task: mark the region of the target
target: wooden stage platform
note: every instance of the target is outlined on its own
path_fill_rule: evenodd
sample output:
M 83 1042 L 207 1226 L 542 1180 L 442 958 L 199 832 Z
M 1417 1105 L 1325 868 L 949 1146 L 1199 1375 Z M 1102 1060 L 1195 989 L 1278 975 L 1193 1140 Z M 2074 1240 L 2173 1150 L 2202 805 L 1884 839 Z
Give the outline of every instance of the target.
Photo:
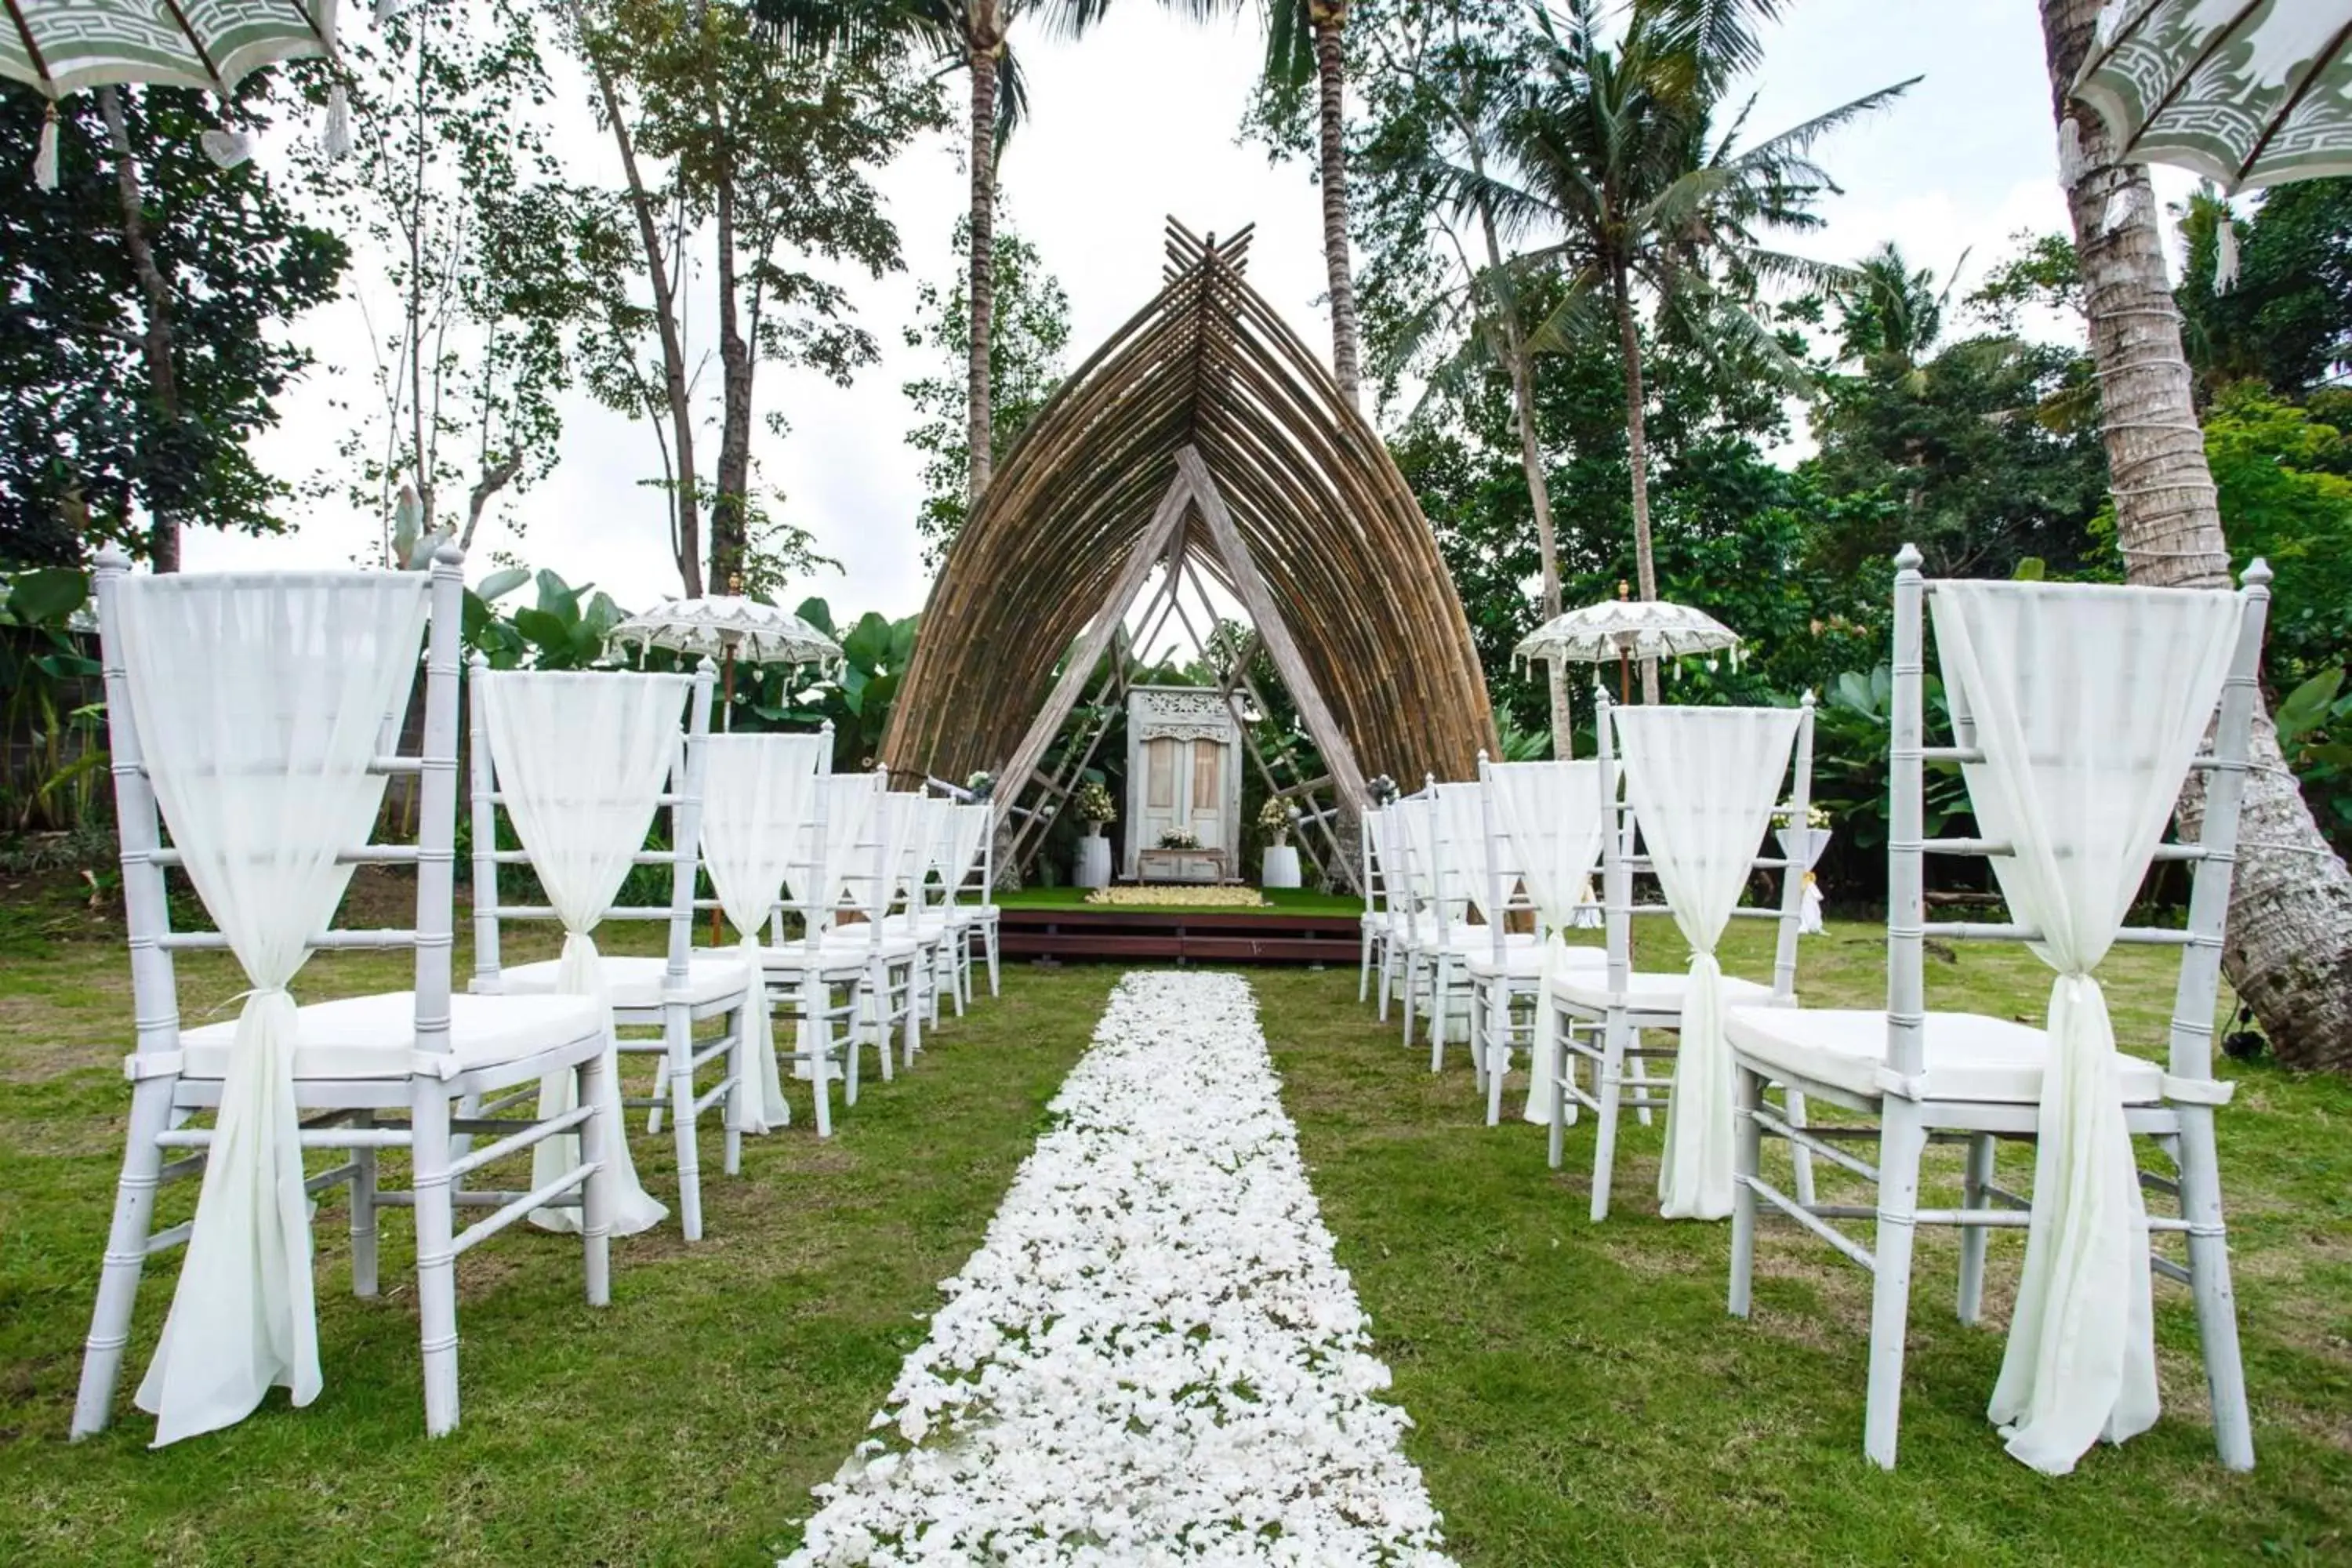
M 1006 902 L 1000 916 L 1002 953 L 1006 960 L 1108 962 L 1139 960 L 1187 963 L 1324 964 L 1352 967 L 1359 962 L 1360 928 L 1358 916 L 1304 912 L 1276 907 L 1259 910 L 1194 910 L 1150 909 L 1028 907 Z

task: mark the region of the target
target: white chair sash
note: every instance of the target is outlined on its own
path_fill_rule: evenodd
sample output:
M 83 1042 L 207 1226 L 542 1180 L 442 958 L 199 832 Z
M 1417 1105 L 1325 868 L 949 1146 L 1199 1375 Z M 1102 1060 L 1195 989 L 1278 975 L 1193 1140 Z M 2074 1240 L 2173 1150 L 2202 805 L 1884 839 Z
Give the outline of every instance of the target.
M 785 885 L 787 864 L 812 823 L 817 777 L 831 752 L 829 734 L 727 734 L 706 737 L 700 849 L 722 910 L 740 934 L 740 956 L 749 972 L 742 1016 L 748 1064 L 730 1098 L 736 1127 L 746 1133 L 766 1133 L 789 1120 L 777 1068 L 762 956 L 762 923 Z
M 1789 874 L 1801 875 L 1803 880 L 1801 897 L 1800 934 L 1819 934 L 1825 931 L 1822 900 L 1812 871 L 1832 840 L 1832 830 L 1799 826 L 1777 829 L 1775 835 L 1785 858 L 1792 863 Z
M 1552 1094 L 1551 1065 L 1559 1020 L 1549 996 L 1570 950 L 1562 933 L 1575 922 L 1601 851 L 1604 817 L 1598 762 L 1488 763 L 1485 780 L 1493 795 L 1498 828 L 1510 841 L 1513 855 L 1547 934 L 1538 998 L 1529 1093 L 1524 1113 L 1529 1122 L 1549 1124 Z
M 2095 970 L 2126 919 L 2224 685 L 2238 633 L 2242 603 L 2231 593 L 1958 581 L 1937 583 L 1931 599 L 1938 653 L 1957 722 L 1970 723 L 1985 761 L 1963 768 L 1980 833 L 2014 849 L 1990 862 L 2015 918 L 2042 933 L 2032 951 L 2056 972 L 2047 1020 L 2050 1057 L 2043 1079 L 2026 1262 L 2000 1375 L 1988 1410 L 2018 1459 L 2047 1473 L 2065 1474 L 2095 1440 L 2120 1442 L 2153 1425 L 2158 1413 L 2147 1222 L 2122 1103 L 2113 1028 Z
M 1769 828 L 1802 717 L 1799 709 L 1643 706 L 1612 709 L 1622 749 L 1626 791 L 1667 903 L 1691 950 L 1659 1180 L 1662 1216 L 1709 1219 L 1727 1217 L 1733 1200 L 1733 1072 L 1716 949 Z
M 352 874 L 337 854 L 368 840 L 385 781 L 368 773 L 386 716 L 405 710 L 427 611 L 427 574 L 139 576 L 120 583 L 108 631 L 121 657 L 147 773 L 186 872 L 250 983 L 221 1089 L 215 1131 L 173 1300 L 136 1404 L 157 1417 L 156 1447 L 242 1420 L 275 1384 L 287 1385 L 297 1406 L 312 1402 L 320 1390 L 308 1201 L 293 1079 L 299 1025 L 287 986 L 308 957 L 307 938 L 328 926 Z
M 610 1153 L 614 1179 L 614 1235 L 630 1236 L 656 1225 L 668 1212 L 639 1185 L 627 1146 L 609 996 L 593 932 L 614 902 L 650 827 L 664 784 L 682 742 L 680 720 L 690 682 L 687 676 L 608 672 L 479 671 L 496 783 L 520 840 L 566 932 L 554 990 L 594 999 L 607 1017 L 605 1069 Z M 544 1139 L 534 1149 L 533 1186 L 546 1186 L 579 1164 L 576 1136 Z M 576 1079 L 567 1072 L 542 1080 L 539 1113 L 542 1119 L 562 1114 L 576 1104 Z M 530 1219 L 545 1229 L 577 1231 L 577 1209 L 535 1210 Z
M 985 804 L 960 804 L 950 806 L 946 863 L 940 868 L 951 900 L 970 879 L 979 865 L 992 819 L 992 809 Z

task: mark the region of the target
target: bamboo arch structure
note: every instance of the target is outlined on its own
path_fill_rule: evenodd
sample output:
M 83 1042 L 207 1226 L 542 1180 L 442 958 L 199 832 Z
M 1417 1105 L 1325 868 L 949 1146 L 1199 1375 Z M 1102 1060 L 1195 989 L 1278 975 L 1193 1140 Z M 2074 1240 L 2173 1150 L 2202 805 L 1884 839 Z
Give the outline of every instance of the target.
M 1013 446 L 935 582 L 879 759 L 897 777 L 959 781 L 975 771 L 993 773 L 1002 814 L 1031 790 L 1068 788 L 1038 766 L 1152 574 L 1205 572 L 1242 603 L 1329 771 L 1323 780 L 1351 816 L 1365 807 L 1368 777 L 1473 777 L 1477 752 L 1496 742 L 1483 677 L 1461 604 L 1415 499 L 1379 437 L 1297 336 L 1243 278 L 1250 234 L 1202 240 L 1169 220 L 1163 289 L 1066 379 Z

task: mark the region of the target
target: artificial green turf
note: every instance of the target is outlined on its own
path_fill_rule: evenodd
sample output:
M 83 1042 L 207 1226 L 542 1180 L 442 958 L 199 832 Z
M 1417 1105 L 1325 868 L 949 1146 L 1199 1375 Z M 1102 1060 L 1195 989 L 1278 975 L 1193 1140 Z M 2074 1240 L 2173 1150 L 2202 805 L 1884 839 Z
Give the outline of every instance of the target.
M 1115 912 L 1177 912 L 1247 913 L 1227 905 L 1197 905 L 1102 906 L 1087 903 L 1087 889 L 1073 888 L 1032 888 L 998 894 L 997 902 L 1013 908 L 1045 910 L 1111 910 Z M 1360 914 L 1364 906 L 1360 898 L 1327 894 L 1311 889 L 1264 889 L 1258 890 L 1273 910 L 1295 914 L 1352 916 Z
M 238 1427 L 154 1452 L 130 1399 L 169 1300 L 170 1258 L 150 1274 L 111 1432 L 78 1447 L 65 1439 L 129 1098 L 115 1069 L 131 1018 L 122 951 L 71 921 L 23 913 L 0 933 L 0 1563 L 743 1563 L 769 1562 L 795 1543 L 808 1493 L 852 1448 L 1001 1197 L 1118 974 L 1112 967 L 1008 968 L 1005 996 L 942 1028 L 911 1076 L 867 1088 L 830 1143 L 814 1139 L 796 1085 L 794 1127 L 746 1143 L 741 1178 L 716 1174 L 716 1138 L 705 1143 L 707 1240 L 688 1248 L 670 1225 L 616 1244 L 614 1306 L 581 1306 L 577 1243 L 509 1231 L 460 1262 L 463 1426 L 448 1439 L 424 1438 L 407 1226 L 387 1221 L 381 1300 L 350 1298 L 340 1195 L 328 1198 L 318 1228 L 324 1394 L 299 1412 L 278 1399 Z M 1922 1245 L 1901 1470 L 1881 1476 L 1859 1456 L 1867 1280 L 1821 1247 L 1787 1234 L 1769 1238 L 1753 1323 L 1721 1314 L 1726 1229 L 1650 1218 L 1657 1132 L 1628 1129 L 1612 1220 L 1584 1220 L 1589 1131 L 1571 1134 L 1568 1173 L 1548 1173 L 1538 1129 L 1486 1129 L 1459 1052 L 1441 1077 L 1355 1003 L 1353 974 L 1251 971 L 1325 1215 L 1368 1309 L 1454 1552 L 1467 1564 L 2342 1560 L 2352 1454 L 2352 1085 L 2247 1068 L 2221 1126 L 2261 1469 L 2237 1478 L 2213 1464 L 2185 1293 L 2158 1288 L 2167 1418 L 2157 1430 L 2054 1482 L 2007 1460 L 1980 1412 L 2000 1357 L 2000 1332 L 1950 1321 L 1951 1243 L 1932 1232 Z M 2038 1015 L 2046 981 L 2029 956 L 1969 948 L 1934 974 L 1937 998 Z M 1804 984 L 1820 1000 L 1863 1004 L 1879 984 L 1877 931 L 1846 924 L 1805 945 Z M 2126 1035 L 2149 1039 L 2165 1008 L 2152 952 L 2119 952 L 2115 1012 Z M 310 997 L 398 984 L 397 958 L 322 955 L 296 984 Z M 184 1016 L 205 1016 L 242 987 L 218 954 L 183 961 Z M 636 1128 L 632 1147 L 649 1190 L 671 1194 L 669 1142 Z M 2015 1237 L 1995 1241 L 1990 1319 L 2000 1322 L 2020 1256 Z M 1736 951 L 1753 973 L 1763 932 L 1740 927 Z M 1652 964 L 1674 962 L 1672 937 L 1644 938 Z

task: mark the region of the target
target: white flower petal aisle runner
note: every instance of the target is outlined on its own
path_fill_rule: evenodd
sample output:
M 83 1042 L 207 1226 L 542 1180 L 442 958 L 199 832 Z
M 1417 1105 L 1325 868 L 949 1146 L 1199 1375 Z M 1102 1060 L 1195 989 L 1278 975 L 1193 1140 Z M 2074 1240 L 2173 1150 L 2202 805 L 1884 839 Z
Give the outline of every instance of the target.
M 1408 1416 L 1375 1397 L 1391 1377 L 1369 1348 L 1368 1323 L 1320 1220 L 1246 983 L 1234 975 L 1138 972 L 1121 980 L 1093 1041 L 1050 1108 L 1057 1121 L 1024 1163 L 978 1251 L 952 1281 L 926 1342 L 910 1354 L 869 1439 L 843 1465 L 790 1564 L 1003 1563 L 1442 1564 L 1439 1517 L 1399 1442 Z

